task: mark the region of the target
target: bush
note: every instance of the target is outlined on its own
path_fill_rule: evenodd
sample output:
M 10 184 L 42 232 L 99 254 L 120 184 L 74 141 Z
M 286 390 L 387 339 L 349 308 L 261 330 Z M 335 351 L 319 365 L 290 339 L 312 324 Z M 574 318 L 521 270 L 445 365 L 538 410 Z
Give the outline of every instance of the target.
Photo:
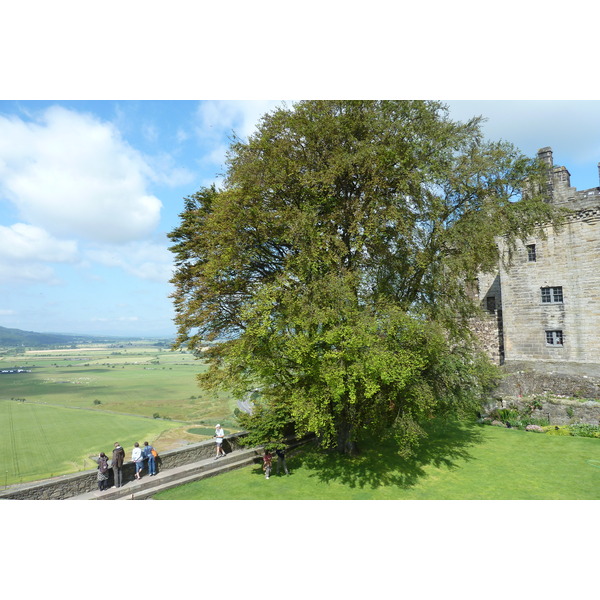
M 547 426 L 542 429 L 549 435 L 567 436 L 571 435 L 568 427 L 551 426 Z
M 600 426 L 583 423 L 569 425 L 570 435 L 580 437 L 600 438 Z

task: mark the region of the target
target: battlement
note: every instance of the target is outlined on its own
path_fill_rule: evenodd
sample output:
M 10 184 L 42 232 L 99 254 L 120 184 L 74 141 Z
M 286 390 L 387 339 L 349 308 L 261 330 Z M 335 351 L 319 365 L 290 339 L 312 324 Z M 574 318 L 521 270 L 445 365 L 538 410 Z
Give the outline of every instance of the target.
M 548 166 L 549 172 L 547 187 L 550 196 L 549 201 L 555 204 L 563 205 L 568 204 L 570 208 L 578 212 L 585 212 L 595 206 L 600 205 L 600 187 L 592 188 L 587 190 L 579 191 L 570 185 L 570 173 L 565 166 L 554 165 L 552 149 L 549 147 L 545 147 L 538 150 L 538 158 Z M 600 162 L 598 166 L 600 178 Z

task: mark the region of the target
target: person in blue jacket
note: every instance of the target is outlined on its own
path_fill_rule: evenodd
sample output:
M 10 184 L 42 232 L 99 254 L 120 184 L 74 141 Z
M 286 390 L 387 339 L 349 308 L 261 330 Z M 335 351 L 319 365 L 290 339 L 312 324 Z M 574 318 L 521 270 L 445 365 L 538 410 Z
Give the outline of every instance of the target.
M 148 440 L 144 442 L 143 455 L 144 459 L 147 459 L 148 463 L 148 470 L 149 476 L 156 475 L 156 461 L 155 457 L 152 452 L 155 449 L 149 444 Z

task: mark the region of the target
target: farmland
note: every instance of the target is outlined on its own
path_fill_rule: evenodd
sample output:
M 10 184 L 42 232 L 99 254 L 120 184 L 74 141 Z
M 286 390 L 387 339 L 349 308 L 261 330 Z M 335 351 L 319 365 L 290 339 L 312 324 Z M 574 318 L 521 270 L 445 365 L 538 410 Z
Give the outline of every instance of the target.
M 192 354 L 185 352 L 172 352 L 163 344 L 143 341 L 106 344 L 85 344 L 69 348 L 4 352 L 0 357 L 0 485 L 36 480 L 54 475 L 93 468 L 90 457 L 101 451 L 109 453 L 115 441 L 119 441 L 129 454 L 134 442 L 150 441 L 163 451 L 208 438 L 216 421 L 220 421 L 228 432 L 236 429 L 232 414 L 236 401 L 224 394 L 208 393 L 198 388 L 195 375 L 205 367 Z

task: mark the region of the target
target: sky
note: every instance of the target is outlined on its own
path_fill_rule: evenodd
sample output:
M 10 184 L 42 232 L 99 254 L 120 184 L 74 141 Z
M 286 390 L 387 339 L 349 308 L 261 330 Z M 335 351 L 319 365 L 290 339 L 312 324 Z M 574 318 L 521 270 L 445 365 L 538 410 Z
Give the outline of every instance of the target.
M 168 281 L 172 267 L 166 234 L 177 225 L 185 196 L 218 179 L 231 130 L 247 136 L 261 113 L 279 104 L 278 98 L 394 98 L 447 99 L 457 120 L 484 114 L 486 136 L 512 142 L 528 155 L 551 145 L 556 163 L 567 167 L 578 190 L 597 186 L 600 155 L 600 105 L 598 101 L 596 12 L 589 0 L 572 0 L 568 6 L 554 2 L 505 0 L 500 6 L 467 0 L 408 3 L 306 0 L 302 5 L 265 0 L 207 3 L 105 0 L 101 6 L 76 0 L 23 0 L 3 6 L 0 37 L 0 326 L 45 332 L 161 337 L 174 334 Z M 320 503 L 268 503 L 234 504 L 206 503 L 211 518 L 199 517 L 195 502 L 174 510 L 132 503 L 119 509 L 121 532 L 147 508 L 149 519 L 169 524 L 168 528 L 138 526 L 131 550 L 154 547 L 165 573 L 177 572 L 181 577 L 133 578 L 127 568 L 121 569 L 120 589 L 140 593 L 182 594 L 198 586 L 198 563 L 210 564 L 210 581 L 242 583 L 247 597 L 265 597 L 257 560 L 237 561 L 233 571 L 228 543 L 237 539 L 267 549 L 273 565 L 269 587 L 287 589 L 298 565 L 312 564 L 294 584 L 299 592 L 363 597 L 373 591 L 373 573 L 378 590 L 406 589 L 431 596 L 464 586 L 464 581 L 487 584 L 491 565 L 510 558 L 530 569 L 510 576 L 520 590 L 536 594 L 540 581 L 529 576 L 556 562 L 556 547 L 570 547 L 551 579 L 555 597 L 590 590 L 593 571 L 587 546 L 593 507 L 579 503 L 544 504 L 496 503 L 385 503 Z M 40 587 L 68 562 L 71 571 L 89 579 L 91 557 L 115 555 L 115 543 L 124 541 L 112 535 L 91 536 L 81 522 L 94 522 L 96 507 L 80 507 L 74 520 L 72 506 L 41 503 L 35 505 L 12 504 L 14 535 L 9 531 L 6 559 L 27 554 L 29 562 L 9 562 L 17 586 L 32 561 L 41 566 Z M 527 531 L 527 544 L 514 545 L 514 535 L 482 535 L 482 524 L 497 523 L 497 513 L 513 531 Z M 55 551 L 69 521 L 68 539 L 73 552 Z M 35 545 L 18 525 L 26 520 L 39 535 Z M 214 560 L 214 539 L 225 545 L 225 560 Z M 339 571 L 357 574 L 344 582 L 330 575 Z M 190 538 L 200 540 L 192 552 L 168 551 L 188 547 Z M 373 545 L 375 535 L 377 552 L 360 551 Z
M 233 133 L 247 139 L 262 114 L 283 104 L 283 100 L 81 100 L 77 101 L 1 100 L 0 105 L 0 326 L 30 331 L 144 337 L 170 337 L 175 334 L 170 283 L 174 264 L 167 234 L 177 226 L 185 197 L 212 183 L 219 184 L 224 170 L 224 158 Z M 600 157 L 600 101 L 573 101 L 447 100 L 451 116 L 460 121 L 481 114 L 486 120 L 482 129 L 488 139 L 512 141 L 523 153 L 533 156 L 541 146 L 553 147 L 555 164 L 565 165 L 571 174 L 571 185 L 580 189 L 597 188 Z

